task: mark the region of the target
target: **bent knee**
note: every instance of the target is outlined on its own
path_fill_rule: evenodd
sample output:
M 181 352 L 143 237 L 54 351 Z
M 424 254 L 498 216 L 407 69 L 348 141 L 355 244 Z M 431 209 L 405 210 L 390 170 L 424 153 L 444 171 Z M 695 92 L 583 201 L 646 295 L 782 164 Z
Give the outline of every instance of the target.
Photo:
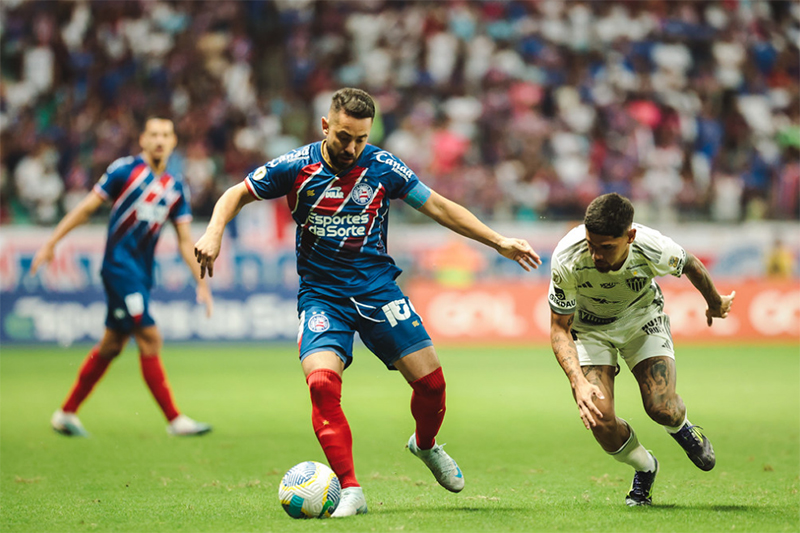
M 341 384 L 341 377 L 335 371 L 328 369 L 318 369 L 309 374 L 306 381 L 308 385 L 312 403 L 316 404 L 332 398 L 338 400 L 340 398 Z
M 446 388 L 446 384 L 441 367 L 437 368 L 437 369 L 421 378 L 411 382 L 410 385 L 416 394 L 433 397 L 444 395 Z

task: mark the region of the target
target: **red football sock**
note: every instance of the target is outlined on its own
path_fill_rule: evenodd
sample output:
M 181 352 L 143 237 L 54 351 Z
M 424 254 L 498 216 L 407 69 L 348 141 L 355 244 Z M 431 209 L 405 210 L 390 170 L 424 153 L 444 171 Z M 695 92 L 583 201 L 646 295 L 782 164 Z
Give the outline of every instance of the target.
M 70 393 L 62 406 L 63 412 L 75 413 L 94 387 L 104 374 L 112 360 L 104 358 L 99 356 L 99 350 L 96 346 L 87 356 L 80 369 L 77 379 L 72 388 Z
M 147 355 L 140 354 L 141 369 L 144 379 L 148 386 L 153 396 L 163 412 L 167 420 L 171 421 L 176 418 L 180 414 L 175 405 L 165 371 L 160 358 L 158 354 L 152 355 Z
M 445 401 L 445 382 L 441 366 L 434 371 L 427 375 L 410 383 L 413 390 L 411 401 L 411 411 L 416 423 L 416 434 L 417 444 L 420 449 L 431 449 L 435 443 L 435 438 L 442 424 L 446 410 Z
M 310 373 L 307 378 L 312 404 L 312 425 L 332 470 L 336 473 L 343 488 L 359 486 L 355 475 L 352 451 L 352 437 L 350 428 L 346 418 L 341 408 L 341 394 L 342 380 L 337 372 L 327 369 L 319 369 Z

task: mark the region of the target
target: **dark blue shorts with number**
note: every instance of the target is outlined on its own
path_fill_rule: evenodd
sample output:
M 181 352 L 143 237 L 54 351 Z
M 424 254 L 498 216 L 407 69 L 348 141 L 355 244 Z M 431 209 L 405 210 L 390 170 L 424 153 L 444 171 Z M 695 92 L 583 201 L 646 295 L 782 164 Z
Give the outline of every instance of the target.
M 354 335 L 357 331 L 363 343 L 390 369 L 394 369 L 394 362 L 409 354 L 433 344 L 419 316 L 408 299 L 394 282 L 393 283 L 382 290 L 353 298 L 336 298 L 324 297 L 309 291 L 301 293 L 298 300 L 299 325 L 298 344 L 301 361 L 310 354 L 322 351 L 334 351 L 348 367 L 352 361 Z
M 135 279 L 103 274 L 102 279 L 107 297 L 107 308 L 106 327 L 111 330 L 128 333 L 137 327 L 146 327 L 156 324 L 150 313 L 150 290 L 142 283 Z

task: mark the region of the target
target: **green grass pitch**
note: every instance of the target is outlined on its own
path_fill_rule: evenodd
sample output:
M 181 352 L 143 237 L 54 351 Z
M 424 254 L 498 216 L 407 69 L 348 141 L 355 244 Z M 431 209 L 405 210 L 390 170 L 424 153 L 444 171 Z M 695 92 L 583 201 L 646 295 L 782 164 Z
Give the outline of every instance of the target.
M 287 517 L 277 501 L 277 486 L 284 471 L 301 460 L 325 461 L 310 425 L 310 403 L 294 346 L 222 345 L 166 345 L 162 355 L 179 405 L 187 415 L 214 424 L 214 432 L 206 437 L 182 439 L 167 436 L 164 422 L 139 374 L 136 349 L 131 345 L 111 369 L 79 413 L 92 438 L 70 439 L 57 435 L 49 428 L 49 417 L 67 393 L 88 347 L 2 348 L 0 355 L 0 530 L 9 532 L 72 531 L 188 532 L 395 531 L 678 531 L 800 531 L 800 351 L 797 345 L 678 346 L 678 388 L 688 407 L 690 420 L 704 427 L 717 452 L 717 467 L 707 474 L 694 467 L 675 443 L 645 415 L 632 376 L 624 367 L 617 380 L 617 412 L 635 427 L 641 441 L 658 456 L 662 469 L 656 482 L 653 508 L 627 508 L 623 503 L 633 472 L 604 454 L 581 424 L 566 380 L 548 346 L 439 348 L 448 384 L 448 412 L 439 438 L 466 473 L 466 489 L 454 495 L 439 487 L 422 463 L 403 449 L 414 425 L 409 411 L 410 390 L 398 373 L 389 372 L 362 347 L 344 378 L 343 404 L 353 430 L 356 468 L 370 507 L 369 514 L 343 520 L 298 521 Z

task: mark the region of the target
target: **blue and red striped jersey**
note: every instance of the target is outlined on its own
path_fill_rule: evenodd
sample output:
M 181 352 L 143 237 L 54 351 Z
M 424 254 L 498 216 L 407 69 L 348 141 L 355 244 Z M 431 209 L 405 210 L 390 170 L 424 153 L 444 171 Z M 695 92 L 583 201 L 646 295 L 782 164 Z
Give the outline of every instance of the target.
M 168 219 L 176 223 L 192 220 L 188 196 L 180 179 L 167 173 L 156 176 L 141 155 L 118 159 L 112 163 L 95 186 L 93 190 L 112 203 L 106 246 L 102 269 L 102 273 L 120 276 L 131 276 L 151 287 L 152 283 L 155 247 L 163 226 Z
M 296 236 L 297 269 L 301 282 L 301 291 L 309 290 L 332 297 L 349 297 L 368 293 L 395 279 L 402 272 L 387 252 L 389 200 L 401 199 L 417 209 L 430 197 L 431 192 L 408 167 L 391 153 L 368 144 L 353 165 L 337 173 L 322 159 L 322 142 L 317 142 L 289 152 L 256 169 L 245 178 L 245 183 L 251 194 L 258 199 L 270 199 L 285 196 L 297 227 Z

